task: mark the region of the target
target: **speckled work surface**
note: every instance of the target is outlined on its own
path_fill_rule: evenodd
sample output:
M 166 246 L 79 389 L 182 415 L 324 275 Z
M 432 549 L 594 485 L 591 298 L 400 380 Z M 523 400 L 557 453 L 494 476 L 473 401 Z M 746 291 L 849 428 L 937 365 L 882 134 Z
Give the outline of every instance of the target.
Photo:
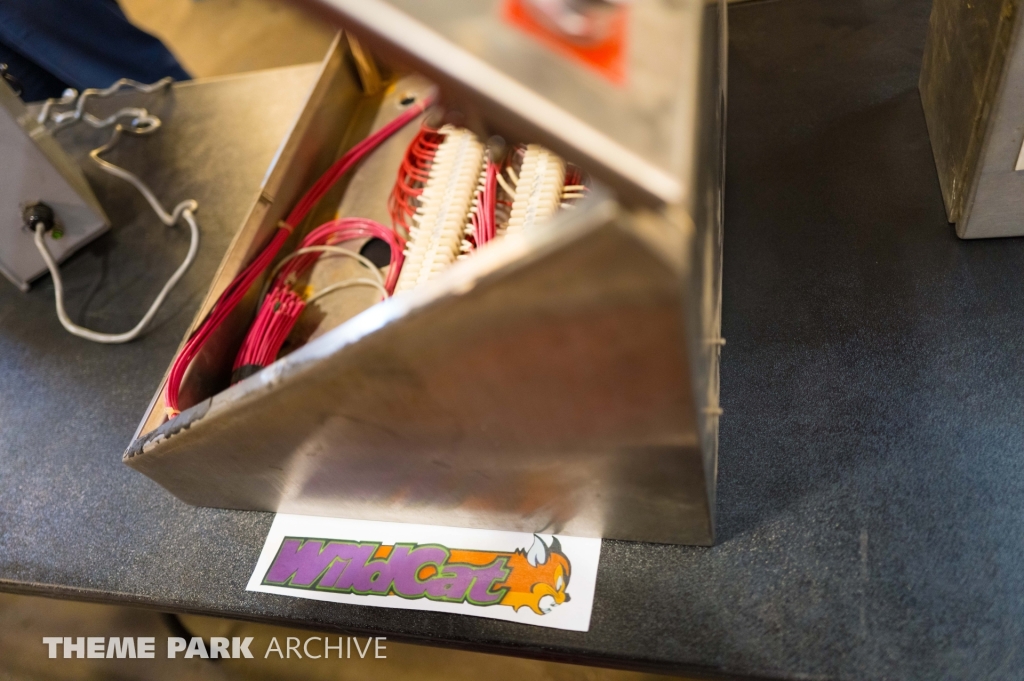
M 259 115 L 202 142 L 200 155 L 183 142 L 174 148 L 203 170 L 190 180 L 164 178 L 203 203 L 204 246 L 198 262 L 144 341 L 115 349 L 70 338 L 57 325 L 48 281 L 25 296 L 0 281 L 0 588 L 281 622 L 499 652 L 707 674 L 787 678 L 1016 679 L 1024 677 L 1024 380 L 1024 240 L 959 242 L 945 219 L 916 86 L 930 3 L 926 0 L 783 0 L 736 5 L 731 11 L 730 92 L 722 405 L 718 545 L 709 549 L 604 542 L 591 632 L 562 632 L 474 618 L 323 603 L 243 591 L 271 519 L 270 515 L 189 508 L 120 463 L 120 457 L 199 300 L 200 295 L 275 146 L 258 135 Z M 121 329 L 137 317 L 171 265 L 163 259 L 165 232 L 146 217 L 107 236 L 67 266 L 72 315 L 98 327 Z M 112 187 L 104 195 L 119 226 L 139 207 L 129 191 Z

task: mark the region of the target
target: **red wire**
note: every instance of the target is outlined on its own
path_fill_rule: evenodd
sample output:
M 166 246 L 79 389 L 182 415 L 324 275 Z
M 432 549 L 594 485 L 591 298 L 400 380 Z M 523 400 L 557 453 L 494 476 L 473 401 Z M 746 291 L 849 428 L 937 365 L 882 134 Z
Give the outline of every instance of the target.
M 425 123 L 410 144 L 400 165 L 395 184 L 388 201 L 389 213 L 394 229 L 408 232 L 410 219 L 416 211 L 416 201 L 420 195 L 429 177 L 429 171 L 438 147 L 445 137 Z
M 496 224 L 495 213 L 497 202 L 497 180 L 498 166 L 488 159 L 486 167 L 484 185 L 477 195 L 477 206 L 471 217 L 475 247 L 479 247 L 494 239 L 496 235 Z
M 428 96 L 389 123 L 354 146 L 327 170 L 299 201 L 285 219 L 285 225 L 277 229 L 270 241 L 256 257 L 228 286 L 215 303 L 209 315 L 189 339 L 172 364 L 164 392 L 165 409 L 172 415 L 179 413 L 179 397 L 181 384 L 188 368 L 212 334 L 233 310 L 252 286 L 255 281 L 268 267 L 292 232 L 336 181 L 371 151 L 400 129 L 416 118 L 433 103 L 433 96 Z
M 570 164 L 567 170 L 564 184 L 567 186 L 583 184 L 583 175 L 581 170 L 574 165 Z
M 283 288 L 271 292 L 266 303 L 261 307 L 250 333 L 250 338 L 255 333 L 261 341 L 244 348 L 235 365 L 236 370 L 239 366 L 252 365 L 264 366 L 273 362 L 305 307 L 305 301 L 299 296 L 289 289 Z
M 279 271 L 272 282 L 271 289 L 261 305 L 259 312 L 237 355 L 233 367 L 234 371 L 246 365 L 266 366 L 274 362 L 282 347 L 305 307 L 305 302 L 292 291 L 291 287 L 296 279 L 314 264 L 324 253 L 314 252 L 290 260 Z M 372 220 L 361 218 L 343 218 L 326 223 L 311 231 L 301 243 L 298 248 L 334 244 L 367 237 L 383 239 L 390 247 L 390 268 L 384 286 L 389 294 L 393 293 L 404 259 L 405 241 L 392 230 Z M 303 302 L 298 308 L 288 303 L 294 298 Z
M 384 285 L 389 294 L 393 293 L 401 267 L 404 261 L 404 252 L 405 240 L 390 229 L 370 219 L 355 217 L 349 217 L 328 222 L 311 231 L 301 243 L 299 248 L 335 244 L 350 240 L 369 237 L 382 239 L 391 247 L 391 267 Z M 274 286 L 283 285 L 291 274 L 298 274 L 310 267 L 323 254 L 319 253 L 309 253 L 288 262 L 275 277 Z

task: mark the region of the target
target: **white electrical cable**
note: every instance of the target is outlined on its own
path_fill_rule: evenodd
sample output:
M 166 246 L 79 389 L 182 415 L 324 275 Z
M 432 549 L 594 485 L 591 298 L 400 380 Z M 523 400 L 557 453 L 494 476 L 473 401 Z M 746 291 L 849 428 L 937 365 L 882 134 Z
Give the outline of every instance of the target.
M 126 85 L 148 93 L 171 84 L 169 78 L 150 85 L 143 85 L 132 81 L 122 80 L 103 90 L 90 89 L 83 91 L 74 110 L 61 113 L 51 113 L 50 108 L 53 104 L 68 104 L 75 99 L 67 93 L 61 99 L 47 101 L 40 115 L 40 121 L 53 120 L 59 127 L 73 121 L 84 120 L 94 127 L 105 127 L 117 124 L 108 143 L 91 151 L 89 155 L 100 169 L 133 185 L 147 201 L 154 212 L 165 225 L 172 226 L 183 220 L 190 226 L 190 245 L 184 260 L 167 281 L 142 319 L 129 331 L 117 334 L 101 333 L 80 326 L 71 321 L 64 308 L 63 287 L 58 267 L 45 242 L 45 225 L 37 222 L 33 227 L 35 244 L 53 279 L 57 314 L 62 326 L 71 334 L 95 342 L 109 344 L 125 343 L 138 337 L 150 323 L 169 293 L 194 261 L 198 250 L 199 230 L 193 214 L 199 207 L 195 200 L 184 200 L 168 213 L 145 183 L 134 174 L 99 157 L 115 146 L 123 132 L 140 135 L 151 134 L 160 127 L 160 119 L 149 114 L 147 110 L 132 107 L 124 108 L 104 120 L 84 112 L 84 101 L 91 96 L 108 96 Z M 127 127 L 118 121 L 131 116 Z
M 330 285 L 317 292 L 306 301 L 307 307 L 320 298 L 330 293 L 343 289 L 358 286 L 366 286 L 378 289 L 384 298 L 389 297 L 386 289 L 378 282 L 373 280 L 360 278 L 347 280 Z
M 380 270 L 374 263 L 364 256 L 355 252 L 338 246 L 328 245 L 315 245 L 297 249 L 280 261 L 272 270 L 267 279 L 259 299 L 262 300 L 274 279 L 285 264 L 294 259 L 310 253 L 329 253 L 349 257 L 359 262 L 372 272 L 382 287 L 385 282 Z
M 125 128 L 119 123 L 113 133 L 110 140 L 104 145 L 91 151 L 89 155 L 92 160 L 99 165 L 102 170 L 133 185 L 147 201 L 154 212 L 165 225 L 170 226 L 174 225 L 185 212 L 194 213 L 198 208 L 197 202 L 193 200 L 184 200 L 174 208 L 173 213 L 168 214 L 150 189 L 136 175 L 101 158 L 100 155 L 108 151 L 115 146 Z M 147 128 L 146 134 L 156 128 Z
M 138 337 L 151 321 L 166 297 L 194 260 L 198 249 L 199 235 L 198 227 L 190 210 L 186 209 L 180 213 L 190 227 L 191 239 L 188 252 L 182 263 L 167 281 L 149 309 L 137 325 L 127 332 L 116 334 L 100 333 L 77 325 L 70 320 L 64 308 L 62 282 L 58 268 L 44 241 L 44 227 L 41 222 L 35 225 L 35 244 L 45 262 L 53 280 L 57 314 L 62 326 L 71 334 L 98 343 L 115 344 L 128 342 Z
M 500 172 L 497 176 L 497 181 L 509 196 L 510 197 L 515 197 L 515 190 L 512 186 L 511 187 Z
M 84 111 L 85 102 L 91 97 L 105 98 L 125 88 L 131 88 L 146 94 L 169 87 L 173 82 L 173 78 L 167 77 L 148 85 L 129 79 L 120 79 L 106 89 L 90 88 L 82 91 L 80 95 L 74 88 L 67 88 L 60 98 L 52 98 L 45 101 L 37 118 L 39 124 L 51 121 L 55 124 L 53 131 L 76 121 L 83 120 L 90 125 L 97 128 L 107 127 L 113 124 L 119 119 L 133 112 L 140 112 L 144 116 L 149 116 L 145 109 L 127 108 L 122 109 L 106 119 L 100 119 Z M 58 113 L 50 111 L 54 105 L 65 105 L 73 103 L 77 100 L 75 109 Z
M 261 305 L 278 273 L 289 261 L 306 254 L 315 253 L 331 253 L 352 258 L 356 260 L 372 271 L 379 285 L 383 291 L 385 281 L 383 276 L 375 264 L 363 255 L 338 246 L 328 245 L 317 245 L 297 249 L 283 259 L 271 270 L 257 299 Z

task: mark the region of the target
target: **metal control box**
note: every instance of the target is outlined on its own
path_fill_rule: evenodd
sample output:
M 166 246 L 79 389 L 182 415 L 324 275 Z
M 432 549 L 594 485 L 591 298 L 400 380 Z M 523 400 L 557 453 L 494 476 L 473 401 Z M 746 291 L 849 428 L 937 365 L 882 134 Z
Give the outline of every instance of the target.
M 956 0 L 934 0 L 920 82 L 920 90 L 947 215 L 961 238 L 986 238 L 1024 235 L 1024 23 L 1019 0 L 977 0 L 969 3 Z
M 23 223 L 24 208 L 41 200 L 53 209 L 60 238 L 54 238 L 54 232 L 47 236 L 48 246 L 55 260 L 60 262 L 110 228 L 106 217 L 80 168 L 61 148 L 42 124 L 30 115 L 25 106 L 4 80 L 0 79 L 0 272 L 23 291 L 27 291 L 31 281 L 47 271 L 46 264 L 34 244 L 32 231 Z
M 328 56 L 301 115 L 266 178 L 262 193 L 229 249 L 193 327 L 204 318 L 223 289 L 262 246 L 294 202 L 344 148 L 396 115 L 403 102 L 436 85 L 444 108 L 458 112 L 478 137 L 540 143 L 591 173 L 598 188 L 543 233 L 507 237 L 451 267 L 427 285 L 377 304 L 258 373 L 228 388 L 231 361 L 255 310 L 255 290 L 195 359 L 181 388 L 185 411 L 168 421 L 159 390 L 124 460 L 192 505 L 702 545 L 713 543 L 718 421 L 726 25 L 725 2 L 637 0 L 630 8 L 623 77 L 616 82 L 504 20 L 500 2 L 332 0 L 311 4 L 354 34 L 391 70 L 390 86 L 375 95 L 364 91 L 353 55 L 341 44 Z M 347 193 L 384 200 L 394 176 L 380 175 L 371 158 L 350 179 Z M 409 138 L 398 135 L 374 155 L 400 154 Z

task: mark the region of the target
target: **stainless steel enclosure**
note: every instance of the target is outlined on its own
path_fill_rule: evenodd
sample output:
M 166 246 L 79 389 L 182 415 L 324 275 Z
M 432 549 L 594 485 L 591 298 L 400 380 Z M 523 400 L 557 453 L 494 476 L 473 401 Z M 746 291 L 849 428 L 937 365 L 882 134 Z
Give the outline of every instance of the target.
M 165 423 L 159 392 L 124 460 L 190 504 L 675 543 L 713 543 L 718 420 L 725 46 L 725 2 L 640 0 L 633 4 L 646 22 L 663 22 L 665 68 L 637 72 L 625 86 L 612 85 L 497 26 L 496 42 L 533 67 L 551 65 L 542 82 L 531 82 L 526 72 L 503 72 L 460 42 L 458 26 L 449 35 L 423 23 L 425 3 L 332 0 L 317 4 L 400 72 L 418 71 L 439 85 L 442 102 L 481 136 L 500 135 L 511 142 L 539 141 L 595 175 L 599 190 L 543 234 L 504 239 L 459 262 L 426 287 L 393 297 L 324 334 L 265 370 L 227 389 L 224 372 L 251 317 L 255 299 L 214 339 L 186 378 L 187 411 Z M 403 93 L 394 86 L 376 99 L 362 95 L 347 55 L 329 56 L 304 112 L 270 172 L 264 191 L 227 255 L 196 323 L 310 181 L 331 161 L 321 151 L 351 144 L 368 125 L 380 126 Z M 486 21 L 494 3 L 482 2 L 469 11 L 438 16 Z M 350 180 L 349 187 L 376 185 L 369 163 Z M 635 55 L 650 60 L 653 48 L 633 42 Z
M 1024 46 L 1024 31 L 1019 0 L 977 0 L 969 3 L 958 0 L 934 0 L 920 83 L 919 85 L 948 218 L 961 238 L 982 238 L 1024 235 Z
M 52 208 L 63 236 L 58 239 L 48 236 L 48 246 L 55 260 L 59 263 L 108 229 L 107 219 L 81 169 L 62 149 L 44 125 L 36 120 L 6 82 L 0 79 L 0 273 L 23 291 L 27 291 L 31 282 L 47 271 L 46 265 L 34 244 L 32 232 L 24 224 L 22 213 L 26 206 L 42 201 Z

